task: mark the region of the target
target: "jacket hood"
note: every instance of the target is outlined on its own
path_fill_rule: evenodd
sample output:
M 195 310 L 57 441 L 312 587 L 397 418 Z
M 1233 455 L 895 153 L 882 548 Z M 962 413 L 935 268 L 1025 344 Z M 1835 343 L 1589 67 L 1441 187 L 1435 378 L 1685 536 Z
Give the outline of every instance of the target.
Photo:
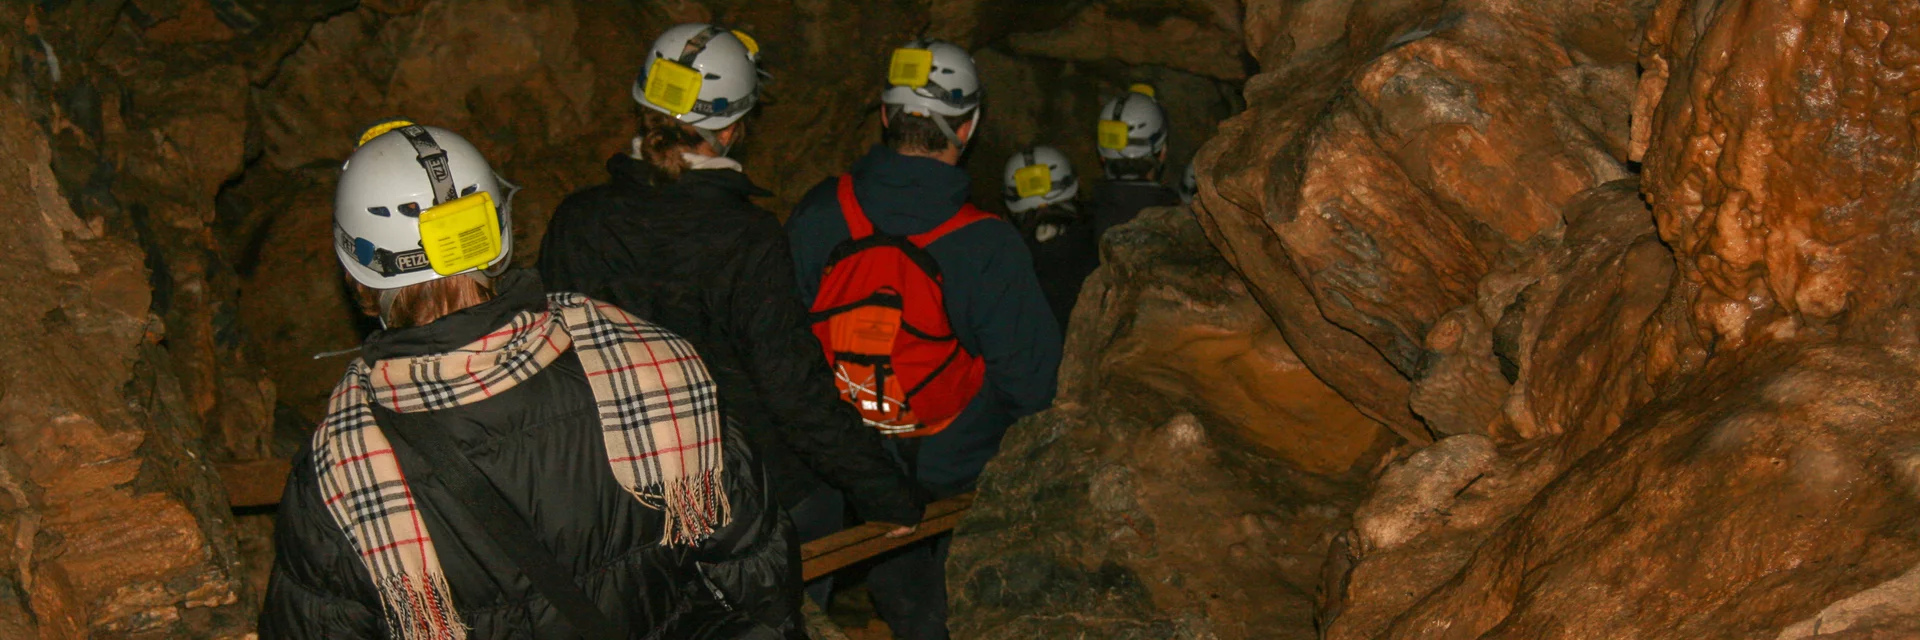
M 970 189 L 970 176 L 964 169 L 930 158 L 901 154 L 884 145 L 876 145 L 850 168 L 855 180 L 856 194 L 869 217 L 877 220 L 892 218 L 914 228 L 905 232 L 918 233 L 930 229 L 951 217 L 967 200 Z
M 486 302 L 452 313 L 426 325 L 393 330 L 381 330 L 370 335 L 362 346 L 362 358 L 371 363 L 387 359 L 422 356 L 449 352 L 471 343 L 507 323 L 520 311 L 542 309 L 546 303 L 545 293 L 537 273 L 529 269 L 513 269 L 503 274 L 495 280 L 496 297 Z

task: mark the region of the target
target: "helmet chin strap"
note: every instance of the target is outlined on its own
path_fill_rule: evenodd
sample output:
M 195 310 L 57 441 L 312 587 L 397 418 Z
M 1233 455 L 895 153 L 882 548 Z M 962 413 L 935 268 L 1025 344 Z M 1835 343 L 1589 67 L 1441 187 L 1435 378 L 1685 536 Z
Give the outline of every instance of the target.
M 964 152 L 967 144 L 961 140 L 955 130 L 951 127 L 946 118 L 937 114 L 926 116 L 933 121 L 938 129 L 957 150 Z M 969 123 L 976 127 L 981 114 L 979 108 L 974 108 Z
M 383 330 L 390 328 L 389 317 L 391 313 L 391 308 L 400 293 L 408 287 L 399 288 L 385 289 L 380 291 L 377 299 L 379 308 L 379 314 L 378 319 Z M 483 271 L 470 271 L 450 277 L 465 277 L 472 280 L 484 288 L 491 288 L 494 277 Z
M 694 127 L 697 134 L 716 150 L 717 157 L 727 157 L 729 153 L 731 145 L 723 141 L 717 132 L 698 127 Z

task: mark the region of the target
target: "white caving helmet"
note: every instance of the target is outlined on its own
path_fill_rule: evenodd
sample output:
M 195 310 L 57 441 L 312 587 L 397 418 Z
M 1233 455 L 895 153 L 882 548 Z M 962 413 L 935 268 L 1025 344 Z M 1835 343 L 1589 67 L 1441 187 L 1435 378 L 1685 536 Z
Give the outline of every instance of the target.
M 888 67 L 888 87 L 881 96 L 891 119 L 906 115 L 929 117 L 956 148 L 964 148 L 955 131 L 942 116 L 953 117 L 971 115 L 976 127 L 983 90 L 974 62 L 969 53 L 957 45 L 938 40 L 915 40 L 894 51 Z
M 1195 172 L 1196 166 L 1190 162 L 1186 167 L 1178 187 L 1178 191 L 1183 203 L 1191 203 L 1196 196 L 1198 191 L 1197 177 Z
M 631 90 L 634 98 L 643 107 L 666 114 L 694 127 L 725 156 L 726 149 L 711 132 L 722 130 L 742 118 L 756 105 L 759 79 L 757 42 L 743 32 L 703 23 L 688 23 L 669 28 L 655 41 Z
M 1167 120 L 1165 112 L 1158 103 L 1153 88 L 1145 84 L 1134 84 L 1126 93 L 1107 102 L 1101 109 L 1097 133 L 1098 150 L 1102 158 L 1112 160 L 1151 157 L 1164 150 L 1167 138 Z
M 496 274 L 507 266 L 511 253 L 511 186 L 498 178 L 476 148 L 461 136 L 445 129 L 397 120 L 378 124 L 362 135 L 359 146 L 343 165 L 334 200 L 335 242 L 338 258 L 352 279 L 370 288 L 388 291 L 464 273 Z
M 1079 187 L 1077 175 L 1065 154 L 1050 146 L 1034 146 L 1016 153 L 1007 161 L 1004 174 L 1005 200 L 1008 209 L 1014 213 L 1024 213 L 1047 205 L 1062 205 L 1071 206 Z

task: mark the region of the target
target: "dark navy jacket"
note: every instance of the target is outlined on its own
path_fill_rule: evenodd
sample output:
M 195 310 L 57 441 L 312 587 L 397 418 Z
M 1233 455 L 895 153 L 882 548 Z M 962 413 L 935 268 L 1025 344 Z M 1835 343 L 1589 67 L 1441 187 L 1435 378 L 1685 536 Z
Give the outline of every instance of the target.
M 1010 223 L 997 218 L 973 223 L 934 242 L 927 248 L 941 268 L 948 315 L 961 344 L 986 360 L 985 384 L 974 400 L 946 430 L 923 439 L 918 457 L 918 479 L 938 496 L 967 490 L 997 449 L 1007 427 L 1020 417 L 1042 410 L 1052 402 L 1061 350 L 1061 334 L 1035 275 L 1032 259 L 1019 232 Z M 857 198 L 879 232 L 905 236 L 929 231 L 955 214 L 969 193 L 969 176 L 964 170 L 933 159 L 902 155 L 884 146 L 876 146 L 852 167 Z M 811 305 L 830 252 L 850 237 L 836 197 L 833 179 L 809 191 L 786 223 L 803 301 Z

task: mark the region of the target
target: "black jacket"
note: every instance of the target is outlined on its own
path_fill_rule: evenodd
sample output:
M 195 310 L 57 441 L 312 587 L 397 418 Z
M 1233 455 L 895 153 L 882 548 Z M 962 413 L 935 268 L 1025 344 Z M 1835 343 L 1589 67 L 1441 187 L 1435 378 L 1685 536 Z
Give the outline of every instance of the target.
M 1012 215 L 1032 256 L 1036 277 L 1064 337 L 1079 294 L 1086 279 L 1100 264 L 1098 240 L 1092 219 L 1065 205 L 1055 205 Z
M 791 260 L 784 232 L 773 215 L 753 205 L 748 196 L 765 194 L 740 172 L 723 169 L 688 171 L 677 181 L 656 184 L 650 167 L 623 154 L 608 160 L 611 182 L 570 195 L 557 209 L 544 241 L 538 266 L 550 289 L 577 291 L 613 304 L 681 335 L 694 345 L 716 380 L 726 411 L 738 419 L 766 463 L 777 502 L 790 509 L 825 481 L 846 493 L 857 512 L 867 520 L 904 524 L 918 523 L 922 512 L 902 472 L 885 451 L 878 431 L 864 426 L 854 408 L 839 399 L 821 346 L 811 332 L 807 310 L 794 294 Z
M 579 360 L 570 352 L 544 370 L 496 397 L 447 410 L 402 415 L 374 407 L 382 429 L 443 429 L 528 523 L 562 566 L 572 568 L 576 583 L 615 623 L 631 630 L 630 638 L 798 638 L 799 561 L 791 525 L 769 504 L 760 467 L 738 431 L 727 432 L 724 476 L 734 520 L 705 542 L 690 548 L 661 546 L 664 514 L 641 505 L 617 483 L 608 466 L 597 409 Z M 307 449 L 297 456 L 278 511 L 275 559 L 260 626 L 261 638 L 388 638 L 375 588 L 345 535 L 327 513 Z M 436 546 L 455 605 L 474 638 L 557 638 L 559 615 L 461 509 L 436 479 L 408 482 Z M 502 279 L 502 296 L 422 327 L 375 333 L 364 346 L 363 357 L 372 360 L 446 352 L 506 324 L 515 312 L 544 303 L 536 275 L 517 271 Z M 418 455 L 393 437 L 401 467 L 423 468 Z M 714 596 L 709 581 L 726 594 Z
M 952 328 L 963 346 L 986 361 L 985 382 L 979 394 L 944 431 L 920 439 L 918 479 L 938 496 L 966 490 L 997 451 L 1006 429 L 1020 417 L 1046 408 L 1053 398 L 1062 345 L 1060 334 L 1034 273 L 1032 260 L 1016 228 L 1002 219 L 972 223 L 939 239 L 925 248 L 941 268 L 944 298 Z M 877 230 L 897 236 L 926 232 L 955 215 L 970 191 L 967 171 L 934 159 L 902 155 L 878 144 L 851 167 L 857 198 Z M 835 182 L 828 179 L 805 196 L 787 222 L 802 299 L 810 302 L 816 295 L 823 270 L 834 248 L 850 237 L 836 197 Z
M 1097 185 L 1094 189 L 1088 204 L 1089 212 L 1094 220 L 1096 237 L 1102 236 L 1110 229 L 1130 221 L 1144 208 L 1164 206 L 1178 206 L 1182 203 L 1176 190 L 1154 181 L 1112 179 Z

